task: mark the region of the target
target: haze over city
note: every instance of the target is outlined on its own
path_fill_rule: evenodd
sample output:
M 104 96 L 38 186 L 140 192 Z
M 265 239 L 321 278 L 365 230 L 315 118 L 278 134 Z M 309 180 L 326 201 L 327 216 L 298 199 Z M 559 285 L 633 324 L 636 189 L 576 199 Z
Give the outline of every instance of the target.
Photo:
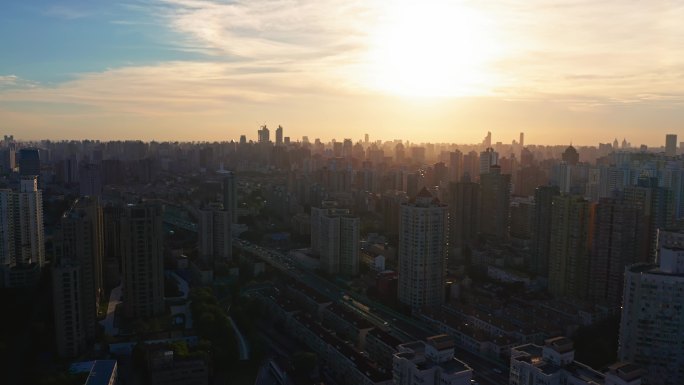
M 3 2 L 0 8 L 0 113 L 2 124 L 23 139 L 55 139 L 230 140 L 266 122 L 278 122 L 289 129 L 293 139 L 306 135 L 329 141 L 337 131 L 355 139 L 370 131 L 375 138 L 420 141 L 474 143 L 488 130 L 508 142 L 524 130 L 530 143 L 545 144 L 565 143 L 594 144 L 600 140 L 629 137 L 634 144 L 656 145 L 664 134 L 681 127 L 684 59 L 684 6 L 678 2 L 570 1 L 397 1 L 267 1 L 151 0 L 122 2 L 54 1 Z
M 684 385 L 684 68 L 684 1 L 583 0 L 127 0 L 123 1 L 27 0 L 0 2 L 0 385 Z

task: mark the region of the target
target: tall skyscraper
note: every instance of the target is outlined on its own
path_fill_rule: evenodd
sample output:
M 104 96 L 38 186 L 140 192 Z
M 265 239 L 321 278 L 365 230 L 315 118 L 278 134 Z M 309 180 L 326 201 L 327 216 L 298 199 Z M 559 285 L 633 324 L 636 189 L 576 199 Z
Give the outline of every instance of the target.
M 489 173 L 491 166 L 497 165 L 499 158 L 499 154 L 490 147 L 484 151 L 480 153 L 479 162 L 479 173 L 480 175 Z
M 352 215 L 349 209 L 339 208 L 336 201 L 323 201 L 320 207 L 311 207 L 311 236 L 312 252 L 320 256 L 321 269 L 330 274 L 342 274 L 350 276 L 358 275 L 359 263 L 360 221 L 358 217 Z
M 1 190 L 2 226 L 3 232 L 2 237 L 3 265 L 32 264 L 43 265 L 45 261 L 42 192 L 37 186 L 37 177 L 34 175 L 21 177 L 19 193 L 9 190 Z
M 644 367 L 647 371 L 645 379 L 650 385 L 675 385 L 684 383 L 684 294 L 684 238 L 684 234 L 662 232 L 658 257 L 659 265 L 638 264 L 628 267 L 625 272 L 622 314 L 620 327 L 618 356 L 620 360 L 631 361 Z
M 489 172 L 480 176 L 481 197 L 480 206 L 480 233 L 500 239 L 506 239 L 508 236 L 508 229 L 510 221 L 510 200 L 511 178 L 510 174 L 501 174 L 501 170 L 499 166 L 491 166 Z
M 415 310 L 425 306 L 438 306 L 442 304 L 444 299 L 444 281 L 448 249 L 448 219 L 447 206 L 434 197 L 427 189 L 423 188 L 417 195 L 401 206 L 400 228 L 398 258 L 399 269 L 398 280 L 398 295 L 399 301 Z
M 464 175 L 468 174 L 473 181 L 478 181 L 479 179 L 480 171 L 479 173 L 480 168 L 479 157 L 478 153 L 474 151 L 470 151 L 469 153 L 464 155 L 463 160 L 463 169 Z
M 79 192 L 81 196 L 98 196 L 102 194 L 102 174 L 100 165 L 96 164 L 82 162 L 79 166 Z
M 102 209 L 97 198 L 84 197 L 77 200 L 71 208 L 62 217 L 60 230 L 56 238 L 55 247 L 57 260 L 53 270 L 53 289 L 55 328 L 58 350 L 61 356 L 76 356 L 82 353 L 88 345 L 95 341 L 96 333 L 98 305 L 104 292 L 103 281 L 103 264 L 104 246 Z
M 449 206 L 449 243 L 451 247 L 459 248 L 468 245 L 472 245 L 477 239 L 480 230 L 480 184 L 471 181 L 467 175 L 459 182 L 449 184 L 449 194 L 450 198 L 448 202 Z
M 671 229 L 674 224 L 674 199 L 673 192 L 669 188 L 659 187 L 658 178 L 640 177 L 637 182 L 637 186 L 629 186 L 624 188 L 622 192 L 622 198 L 626 204 L 637 207 L 642 207 L 649 227 L 649 235 L 651 256 L 655 257 L 657 250 L 657 233 L 658 229 Z
M 276 144 L 277 146 L 281 146 L 283 143 L 283 127 L 279 125 L 276 130 Z
M 576 166 L 579 162 L 579 154 L 576 149 L 572 146 L 568 146 L 561 156 L 563 161 L 567 163 L 568 165 L 572 166 Z
M 11 172 L 15 169 L 16 165 L 16 144 L 13 140 L 11 141 L 4 141 L 0 150 L 0 172 L 5 173 Z
M 572 177 L 571 172 L 572 174 L 572 166 L 566 162 L 562 161 L 556 166 L 557 174 L 557 180 L 561 193 L 566 194 L 570 193 Z
M 648 224 L 642 207 L 625 203 L 620 197 L 614 198 L 602 198 L 595 209 L 595 215 L 590 263 L 590 290 L 589 297 L 592 302 L 618 309 L 622 303 L 622 299 L 625 267 L 640 262 L 647 262 L 649 258 L 649 241 Z
M 269 143 L 270 141 L 270 131 L 267 127 L 266 125 L 262 125 L 258 131 L 258 143 Z
M 39 150 L 36 148 L 24 148 L 19 150 L 19 169 L 20 175 L 25 176 L 35 175 L 38 176 L 40 175 L 40 159 Z
M 590 204 L 579 196 L 564 195 L 554 197 L 552 203 L 552 211 L 549 256 L 549 274 L 548 289 L 550 293 L 557 297 L 586 299 L 588 294 L 589 264 L 589 250 Z
M 232 258 L 232 247 L 231 226 L 232 220 L 230 211 L 224 209 L 219 202 L 218 204 L 211 204 L 199 210 L 198 242 L 199 256 L 208 261 L 230 261 Z
M 491 132 L 487 132 L 487 134 L 484 139 L 482 144 L 484 148 L 490 148 L 492 143 L 492 136 Z
M 557 186 L 539 186 L 535 191 L 535 204 L 533 220 L 530 270 L 537 275 L 543 277 L 548 277 L 548 264 L 550 247 L 553 199 L 561 193 Z
M 121 221 L 121 248 L 123 264 L 123 290 L 125 314 L 131 318 L 146 318 L 161 314 L 164 310 L 163 242 L 163 234 L 162 223 L 163 207 L 157 204 L 146 203 L 126 206 Z
M 328 274 L 337 274 L 339 273 L 350 276 L 357 275 L 359 267 L 359 237 L 360 223 L 359 218 L 346 213 L 344 214 L 340 213 L 335 210 L 330 210 L 320 218 L 321 234 L 320 244 L 321 248 L 320 254 L 321 266 Z
M 460 181 L 462 177 L 464 172 L 463 168 L 463 154 L 458 150 L 449 153 L 449 167 L 448 165 L 449 173 L 449 182 L 456 182 Z
M 121 205 L 109 204 L 103 207 L 104 256 L 103 272 L 106 289 L 111 289 L 119 285 L 121 280 L 121 268 L 122 264 L 121 239 L 122 230 L 121 223 L 121 219 L 124 214 L 124 209 Z
M 677 155 L 677 135 L 675 134 L 667 134 L 666 136 L 665 153 L 666 156 L 673 157 Z
M 42 191 L 37 188 L 37 175 L 22 176 L 19 192 L 6 189 L 0 190 L 0 266 L 2 270 L 2 285 L 6 287 L 25 286 L 35 283 L 40 269 L 45 264 L 45 258 Z
M 237 223 L 238 216 L 237 209 L 237 182 L 236 177 L 234 173 L 230 171 L 225 171 L 223 174 L 222 187 L 223 185 L 223 208 L 230 212 L 232 223 Z

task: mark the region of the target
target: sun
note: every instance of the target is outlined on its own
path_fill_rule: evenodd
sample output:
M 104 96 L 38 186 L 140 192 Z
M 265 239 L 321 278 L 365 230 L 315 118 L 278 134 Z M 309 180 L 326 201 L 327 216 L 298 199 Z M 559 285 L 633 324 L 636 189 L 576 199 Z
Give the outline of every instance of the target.
M 372 34 L 368 58 L 369 67 L 367 83 L 371 88 L 392 94 L 413 97 L 439 97 L 479 95 L 485 93 L 493 81 L 493 73 L 487 69 L 500 50 L 501 44 L 495 44 L 487 18 L 483 14 L 465 6 L 461 2 L 437 1 L 400 1 L 387 6 L 383 16 Z

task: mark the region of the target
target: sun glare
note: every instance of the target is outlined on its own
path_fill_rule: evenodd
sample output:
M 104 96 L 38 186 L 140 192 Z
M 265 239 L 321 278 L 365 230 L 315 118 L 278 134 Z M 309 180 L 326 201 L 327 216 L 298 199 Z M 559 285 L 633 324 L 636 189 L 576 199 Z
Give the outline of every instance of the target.
M 415 2 L 393 2 L 388 5 L 383 17 L 373 34 L 368 59 L 370 66 L 368 83 L 372 88 L 393 94 L 414 97 L 439 97 L 480 95 L 486 93 L 493 80 L 493 75 L 487 68 L 493 58 L 497 56 L 500 45 L 496 45 L 486 19 L 482 14 L 457 2 L 437 1 Z

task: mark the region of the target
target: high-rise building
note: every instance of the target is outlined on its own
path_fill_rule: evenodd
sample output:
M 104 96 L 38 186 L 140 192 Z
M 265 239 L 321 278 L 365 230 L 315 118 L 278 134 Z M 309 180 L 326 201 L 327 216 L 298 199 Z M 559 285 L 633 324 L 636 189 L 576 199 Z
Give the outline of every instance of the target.
M 640 262 L 647 262 L 650 254 L 648 224 L 642 207 L 625 203 L 617 196 L 616 198 L 602 198 L 595 208 L 593 239 L 591 247 L 589 299 L 596 303 L 618 309 L 622 302 L 624 275 L 625 267 Z
M 674 224 L 674 195 L 672 190 L 668 188 L 660 187 L 657 178 L 640 177 L 637 182 L 637 186 L 629 186 L 624 188 L 622 192 L 622 198 L 625 203 L 629 205 L 642 208 L 649 227 L 649 239 L 651 256 L 655 256 L 657 252 L 657 233 L 658 229 L 671 229 Z
M 276 130 L 276 146 L 279 146 L 283 144 L 283 127 L 279 125 Z
M 398 163 L 403 163 L 405 159 L 405 149 L 404 145 L 400 142 L 396 144 L 395 149 L 395 161 Z
M 345 138 L 342 145 L 342 156 L 348 159 L 352 158 L 353 152 L 353 143 L 351 139 L 347 138 Z
M 562 195 L 554 197 L 552 201 L 549 258 L 549 274 L 548 289 L 550 293 L 557 297 L 586 299 L 588 294 L 589 264 L 589 244 L 590 218 L 591 212 L 589 203 L 579 196 Z
M 270 131 L 265 124 L 258 130 L 258 143 L 269 143 L 270 141 Z
M 463 160 L 463 171 L 464 175 L 468 174 L 473 181 L 479 181 L 480 170 L 479 157 L 478 153 L 474 151 L 470 151 L 469 153 L 464 155 Z
M 404 191 L 396 190 L 386 190 L 382 195 L 380 201 L 381 206 L 380 210 L 383 216 L 383 221 L 382 221 L 386 234 L 391 237 L 395 237 L 399 235 L 400 212 L 400 205 L 408 201 L 408 196 Z
M 399 272 L 398 279 L 398 295 L 399 301 L 415 310 L 427 306 L 438 306 L 442 304 L 444 299 L 444 281 L 448 249 L 448 219 L 447 206 L 434 197 L 427 189 L 423 188 L 417 195 L 401 206 L 401 212 L 398 257 Z
M 553 198 L 561 194 L 557 186 L 539 186 L 535 191 L 535 203 L 533 221 L 532 234 L 531 257 L 530 270 L 535 274 L 542 277 L 548 277 L 548 266 L 550 247 Z
M 237 182 L 236 177 L 234 173 L 230 171 L 226 171 L 223 175 L 222 185 L 223 187 L 223 209 L 229 211 L 231 217 L 232 223 L 237 223 L 238 216 L 237 207 Z
M 479 173 L 480 175 L 489 173 L 491 167 L 498 164 L 499 158 L 499 154 L 490 147 L 484 151 L 480 153 L 479 162 Z
M 466 364 L 454 357 L 455 345 L 453 337 L 446 335 L 439 335 L 427 338 L 426 342 L 418 341 L 401 344 L 397 348 L 397 352 L 393 357 L 393 384 L 400 385 L 439 385 L 443 384 L 456 385 L 470 385 L 473 377 L 473 370 Z
M 342 274 L 350 276 L 357 275 L 359 270 L 360 224 L 359 218 L 352 215 L 349 209 L 337 208 L 337 202 L 331 201 L 324 201 L 320 207 L 311 207 L 311 229 L 312 251 L 320 256 L 321 269 L 330 274 Z
M 491 132 L 488 132 L 484 139 L 482 144 L 484 148 L 488 148 L 491 147 L 492 141 L 492 136 Z
M 480 207 L 480 233 L 484 235 L 495 237 L 499 239 L 506 239 L 508 236 L 508 229 L 510 221 L 510 201 L 511 175 L 507 174 L 501 174 L 501 170 L 499 166 L 491 166 L 489 173 L 481 174 L 480 179 L 481 196 Z
M 88 344 L 95 342 L 98 306 L 104 292 L 103 273 L 103 263 L 104 245 L 102 209 L 97 198 L 84 197 L 77 200 L 61 219 L 61 228 L 56 238 L 55 247 L 57 260 L 53 270 L 53 294 L 56 338 L 59 353 L 63 356 L 76 356 L 83 353 Z
M 125 208 L 121 221 L 121 248 L 123 264 L 123 290 L 125 314 L 131 318 L 146 318 L 161 314 L 164 310 L 163 242 L 163 234 L 162 223 L 163 207 L 157 204 L 145 203 L 146 204 L 130 205 Z
M 673 157 L 677 155 L 677 135 L 675 134 L 667 134 L 666 136 L 665 153 L 666 156 Z
M 421 164 L 425 163 L 426 159 L 426 151 L 425 147 L 411 147 L 411 156 L 413 161 Z
M 619 341 L 618 359 L 630 361 L 643 366 L 646 370 L 645 380 L 651 385 L 674 385 L 684 383 L 684 299 L 684 243 L 684 234 L 661 232 L 659 246 L 658 265 L 646 264 L 636 264 L 626 268 L 625 275 Z
M 572 174 L 571 176 L 572 170 L 572 166 L 568 162 L 562 161 L 555 167 L 557 180 L 561 193 L 566 194 L 570 193 L 571 188 Z
M 562 155 L 562 160 L 566 163 L 571 166 L 576 166 L 579 162 L 579 154 L 576 149 L 572 146 L 568 146 Z
M 42 191 L 37 188 L 37 175 L 22 176 L 18 193 L 7 188 L 0 191 L 0 267 L 2 271 L 2 286 L 9 287 L 31 285 L 36 282 L 40 269 L 45 263 L 45 245 L 43 218 L 43 212 Z
M 79 166 L 79 192 L 81 196 L 98 196 L 102 194 L 102 174 L 100 165 L 96 164 L 82 162 Z
M 460 181 L 462 177 L 464 172 L 463 167 L 463 155 L 461 151 L 457 150 L 449 153 L 449 182 L 456 182 Z
M 449 187 L 449 241 L 450 246 L 458 248 L 468 245 L 472 245 L 477 239 L 479 233 L 480 211 L 480 184 L 471 182 L 469 176 L 464 176 L 460 182 L 450 184 Z
M 16 144 L 12 141 L 5 141 L 0 149 L 0 172 L 5 173 L 13 172 L 16 167 Z
M 230 261 L 232 258 L 232 247 L 231 226 L 232 220 L 230 211 L 224 209 L 219 202 L 218 204 L 211 204 L 199 210 L 198 237 L 198 241 L 199 257 L 209 261 Z
M 510 230 L 509 232 L 511 237 L 520 240 L 530 240 L 532 237 L 532 232 L 534 209 L 534 202 L 532 197 L 516 197 L 511 201 L 510 222 Z
M 441 186 L 448 182 L 448 169 L 444 162 L 439 162 L 434 164 L 432 168 L 432 176 L 431 180 L 432 186 Z
M 358 274 L 359 268 L 359 237 L 360 223 L 359 218 L 351 215 L 338 215 L 329 213 L 321 218 L 321 261 L 324 268 L 328 273 L 333 274 L 338 272 L 344 275 L 353 276 Z
M 36 148 L 22 148 L 19 152 L 19 169 L 20 175 L 25 176 L 35 175 L 38 176 L 40 175 L 40 159 L 39 150 Z

